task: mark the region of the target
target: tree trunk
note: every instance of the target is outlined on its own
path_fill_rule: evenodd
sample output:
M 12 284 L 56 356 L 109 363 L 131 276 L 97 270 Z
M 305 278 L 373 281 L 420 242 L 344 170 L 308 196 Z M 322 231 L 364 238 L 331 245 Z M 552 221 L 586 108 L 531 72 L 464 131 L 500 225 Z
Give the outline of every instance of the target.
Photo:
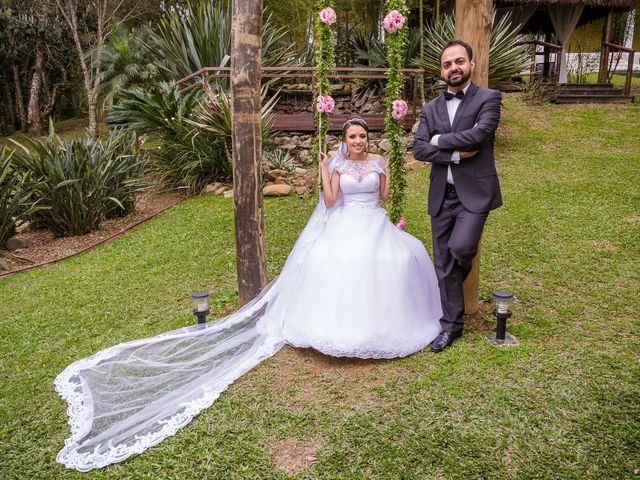
M 78 56 L 80 67 L 82 72 L 84 85 L 87 98 L 87 102 L 89 121 L 89 134 L 96 139 L 98 135 L 97 114 L 97 84 L 99 87 L 99 77 L 100 73 L 99 64 L 94 72 L 94 65 L 87 65 L 85 58 L 85 54 L 80 37 L 76 10 L 77 6 L 74 2 L 66 2 L 62 0 L 56 0 L 56 4 L 60 12 L 63 16 L 70 28 Z M 104 43 L 105 39 L 102 30 L 104 27 L 103 21 L 104 17 L 104 6 L 101 2 L 96 8 L 98 27 L 96 49 L 99 50 Z M 95 85 L 93 80 L 95 73 Z
M 261 159 L 262 150 L 260 78 L 261 74 L 261 46 L 262 0 L 250 1 L 234 0 L 232 8 L 232 25 L 231 70 L 233 170 L 234 208 L 236 249 L 236 263 L 240 303 L 244 304 L 256 296 L 266 284 L 267 278 L 265 261 Z
M 22 95 L 21 80 L 18 66 L 14 64 L 12 67 L 15 87 L 15 94 L 16 104 L 19 116 L 20 122 L 20 130 L 24 132 L 27 130 L 28 126 L 27 116 L 25 110 L 23 97 Z
M 4 82 L 4 87 L 7 107 L 7 123 L 11 126 L 11 130 L 16 128 L 16 106 L 14 102 L 13 96 L 8 82 Z
M 89 124 L 88 128 L 90 136 L 94 138 L 97 138 L 99 134 L 98 128 L 97 113 L 97 107 L 98 101 L 97 94 L 92 93 L 88 95 L 88 108 Z
M 48 95 L 47 102 L 43 111 L 42 112 L 42 119 L 48 119 L 51 115 L 58 97 L 60 90 L 60 83 L 56 83 L 53 87 L 52 92 Z
M 44 126 L 41 115 L 40 97 L 41 95 L 43 78 L 44 62 L 40 41 L 38 43 L 35 54 L 35 62 L 31 84 L 30 92 L 30 96 L 28 108 L 28 122 L 32 135 L 38 137 L 44 135 Z
M 456 37 L 470 44 L 474 52 L 475 70 L 472 76 L 472 81 L 482 87 L 488 87 L 490 34 L 492 27 L 492 0 L 456 0 L 456 19 L 455 23 L 456 31 Z M 479 309 L 479 281 L 480 247 L 474 260 L 472 269 L 464 283 L 465 313 L 470 314 L 476 313 Z

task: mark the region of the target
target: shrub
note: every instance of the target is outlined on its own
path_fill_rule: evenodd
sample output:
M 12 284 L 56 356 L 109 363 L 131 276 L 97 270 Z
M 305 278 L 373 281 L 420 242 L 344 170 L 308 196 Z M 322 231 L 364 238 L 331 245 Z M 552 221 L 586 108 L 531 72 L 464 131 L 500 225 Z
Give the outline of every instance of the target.
M 20 148 L 16 152 L 16 166 L 27 175 L 26 185 L 32 192 L 35 203 L 39 209 L 30 216 L 37 225 L 48 228 L 58 235 L 64 236 L 85 234 L 97 228 L 105 216 L 113 217 L 125 214 L 134 208 L 136 194 L 145 188 L 142 181 L 144 157 L 134 151 L 132 135 L 120 133 L 111 136 L 107 141 L 85 138 L 62 142 L 54 134 L 44 141 L 25 139 L 23 144 L 13 141 Z
M 13 152 L 6 148 L 0 150 L 0 250 L 2 250 L 8 238 L 15 234 L 16 228 L 25 218 L 31 206 L 31 197 L 25 185 L 25 179 L 23 175 L 16 171 L 13 161 Z
M 202 87 L 182 94 L 177 87 L 162 83 L 157 91 L 131 90 L 122 92 L 119 103 L 110 107 L 107 121 L 110 126 L 131 129 L 139 133 L 148 133 L 156 136 L 155 141 L 149 142 L 153 147 L 148 149 L 151 170 L 158 174 L 159 181 L 172 188 L 184 188 L 196 194 L 214 180 L 229 180 L 232 176 L 231 153 L 232 143 L 231 139 L 232 129 L 230 97 L 224 89 L 212 87 L 205 83 Z M 271 133 L 272 113 L 277 97 L 266 100 L 267 87 L 262 88 L 262 125 L 263 143 L 267 143 Z

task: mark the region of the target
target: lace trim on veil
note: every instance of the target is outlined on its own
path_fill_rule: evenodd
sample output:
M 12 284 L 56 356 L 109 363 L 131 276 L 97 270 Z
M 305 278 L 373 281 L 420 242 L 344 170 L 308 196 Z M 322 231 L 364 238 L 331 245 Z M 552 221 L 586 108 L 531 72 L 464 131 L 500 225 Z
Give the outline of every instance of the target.
M 128 342 L 108 348 L 68 366 L 55 380 L 55 389 L 68 404 L 67 412 L 71 435 L 55 459 L 67 467 L 83 472 L 125 460 L 129 456 L 140 453 L 173 435 L 203 410 L 209 407 L 231 383 L 265 359 L 275 354 L 284 344 L 280 332 L 282 322 L 286 316 L 286 302 L 275 303 L 278 294 L 296 282 L 300 264 L 320 234 L 333 209 L 342 203 L 340 196 L 334 207 L 327 209 L 320 194 L 320 201 L 295 244 L 280 274 L 251 302 L 233 314 L 202 327 L 196 326 L 186 327 L 150 338 Z M 331 172 L 343 156 L 337 153 L 330 162 Z M 204 372 L 194 380 L 190 376 L 192 371 Z

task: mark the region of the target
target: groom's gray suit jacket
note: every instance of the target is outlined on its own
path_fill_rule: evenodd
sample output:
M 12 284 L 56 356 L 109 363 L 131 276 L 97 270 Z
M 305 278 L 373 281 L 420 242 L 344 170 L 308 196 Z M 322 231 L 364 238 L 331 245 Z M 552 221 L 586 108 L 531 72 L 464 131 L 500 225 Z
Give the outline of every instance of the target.
M 480 213 L 487 212 L 502 205 L 501 193 L 494 160 L 494 144 L 495 134 L 500 118 L 501 93 L 496 90 L 481 88 L 471 83 L 457 110 L 452 125 L 449 119 L 445 98 L 441 95 L 429 102 L 422 108 L 420 122 L 413 149 L 414 156 L 417 160 L 431 162 L 430 185 L 428 197 L 428 211 L 431 216 L 437 215 L 441 207 L 445 192 L 448 165 L 450 166 L 456 190 L 461 203 L 469 212 Z M 475 156 L 463 159 L 457 164 L 451 161 L 453 151 L 474 151 L 479 150 Z M 430 145 L 431 138 L 436 134 L 440 135 L 437 147 Z

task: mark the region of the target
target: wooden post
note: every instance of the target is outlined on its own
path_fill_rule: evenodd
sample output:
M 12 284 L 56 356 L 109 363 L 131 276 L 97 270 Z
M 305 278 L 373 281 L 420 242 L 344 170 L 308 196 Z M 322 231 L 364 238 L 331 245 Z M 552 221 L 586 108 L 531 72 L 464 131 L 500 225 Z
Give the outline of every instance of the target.
M 456 38 L 461 39 L 470 44 L 474 52 L 475 70 L 472 76 L 472 81 L 481 87 L 488 87 L 489 59 L 490 36 L 492 27 L 492 0 L 456 0 L 456 11 L 455 32 Z M 472 314 L 479 310 L 479 280 L 480 246 L 473 262 L 473 267 L 464 284 L 465 313 Z
M 261 50 L 262 0 L 248 1 L 234 0 L 232 7 L 231 84 L 232 106 L 233 185 L 236 252 L 236 264 L 240 304 L 244 304 L 254 298 L 266 284 L 267 280 L 265 259 L 261 162 L 262 146 L 261 119 Z
M 610 42 L 612 23 L 613 11 L 610 9 L 608 13 L 604 24 L 603 31 L 599 71 L 598 83 L 602 84 L 606 83 L 607 79 L 608 71 L 608 56 L 609 50 L 606 44 Z
M 627 63 L 627 69 L 625 85 L 624 90 L 624 95 L 629 97 L 631 88 L 633 71 L 633 66 L 634 56 L 635 52 L 631 51 L 632 52 L 628 52 Z

